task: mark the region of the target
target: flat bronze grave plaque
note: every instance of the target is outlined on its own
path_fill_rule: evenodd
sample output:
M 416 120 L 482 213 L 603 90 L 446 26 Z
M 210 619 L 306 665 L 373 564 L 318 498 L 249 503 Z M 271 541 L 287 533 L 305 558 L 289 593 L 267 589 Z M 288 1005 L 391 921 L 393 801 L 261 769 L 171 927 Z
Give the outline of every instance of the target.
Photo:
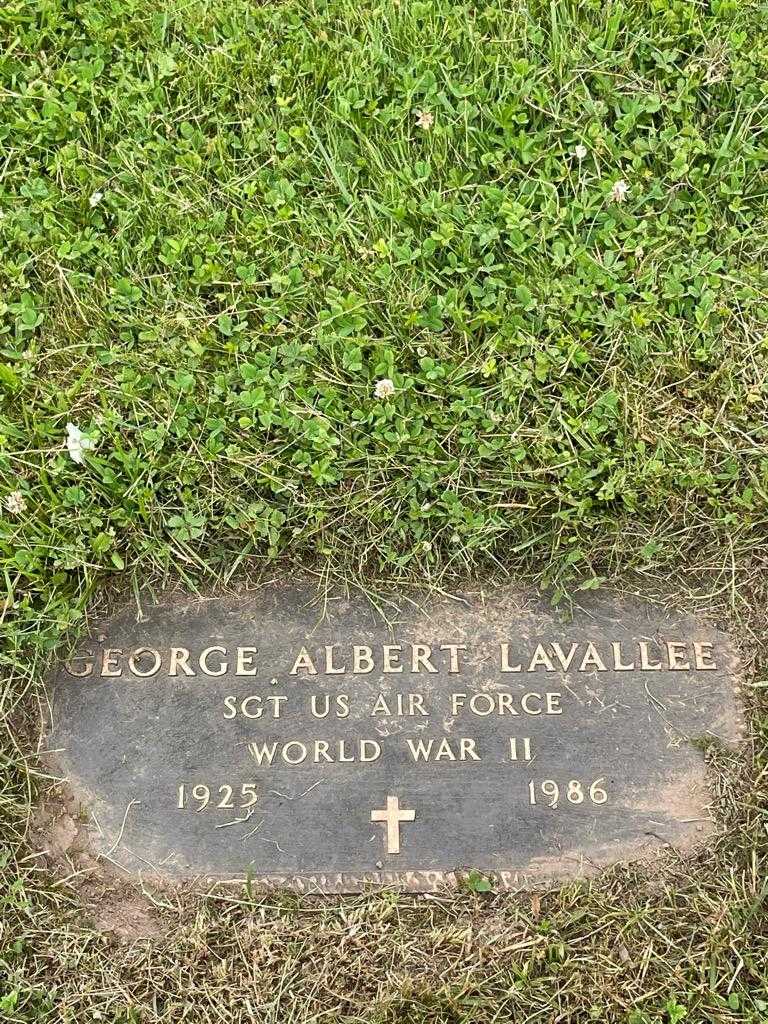
M 49 751 L 87 816 L 91 847 L 133 873 L 177 877 L 245 878 L 319 892 L 356 891 L 373 882 L 432 890 L 470 868 L 494 875 L 498 886 L 516 886 L 537 878 L 574 876 L 663 847 L 692 848 L 713 828 L 702 746 L 713 738 L 736 745 L 742 726 L 737 697 L 738 665 L 726 636 L 709 625 L 636 601 L 601 595 L 564 624 L 537 598 L 507 591 L 384 608 L 386 620 L 364 598 L 319 601 L 309 589 L 271 586 L 245 598 L 178 601 L 142 610 L 127 608 L 104 624 L 56 674 Z

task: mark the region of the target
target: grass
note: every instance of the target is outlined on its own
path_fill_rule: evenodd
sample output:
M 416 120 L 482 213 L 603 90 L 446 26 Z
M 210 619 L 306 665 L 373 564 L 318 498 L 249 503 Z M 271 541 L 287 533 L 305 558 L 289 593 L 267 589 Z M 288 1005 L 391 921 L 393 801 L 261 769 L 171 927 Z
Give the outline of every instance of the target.
M 0 634 L 0 824 L 6 837 L 0 898 L 0 1008 L 9 1021 L 496 1021 L 766 1021 L 765 841 L 765 572 L 768 543 L 768 130 L 768 14 L 761 3 L 615 0 L 466 4 L 435 0 L 287 3 L 6 0 L 0 11 Z M 753 734 L 747 763 L 720 765 L 724 832 L 713 848 L 655 880 L 622 868 L 591 885 L 567 887 L 539 898 L 457 895 L 432 903 L 390 894 L 315 904 L 278 898 L 153 894 L 151 938 L 112 944 L 82 916 L 88 890 L 43 870 L 24 840 L 35 794 L 46 781 L 34 755 L 44 711 L 43 669 L 83 625 L 87 604 L 106 588 L 168 578 L 225 584 L 296 562 L 330 580 L 444 587 L 467 574 L 526 575 L 562 600 L 580 588 L 631 577 L 652 588 L 663 582 L 721 608 L 747 637 Z M 64 446 L 68 422 L 94 444 L 79 465 Z M 394 394 L 376 398 L 379 381 L 392 380 Z

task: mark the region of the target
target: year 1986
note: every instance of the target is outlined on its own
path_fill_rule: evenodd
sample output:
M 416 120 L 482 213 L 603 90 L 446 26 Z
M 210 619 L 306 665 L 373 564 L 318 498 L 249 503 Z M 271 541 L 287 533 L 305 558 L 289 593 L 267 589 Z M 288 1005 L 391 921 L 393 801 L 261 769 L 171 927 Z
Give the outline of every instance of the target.
M 577 780 L 570 780 L 561 787 L 555 780 L 549 779 L 538 781 L 531 780 L 528 787 L 529 791 L 529 803 L 534 805 L 539 802 L 538 797 L 543 797 L 542 802 L 553 808 L 557 808 L 561 798 L 571 804 L 580 804 L 586 801 L 597 805 L 604 804 L 608 799 L 608 794 L 601 784 L 605 780 L 601 777 L 588 785 Z
M 225 784 L 211 787 L 204 784 L 198 784 L 194 785 L 180 784 L 177 790 L 177 808 L 182 809 L 188 808 L 201 811 L 208 807 L 227 809 L 245 809 L 254 805 L 258 798 L 255 784 L 245 783 L 238 788 Z

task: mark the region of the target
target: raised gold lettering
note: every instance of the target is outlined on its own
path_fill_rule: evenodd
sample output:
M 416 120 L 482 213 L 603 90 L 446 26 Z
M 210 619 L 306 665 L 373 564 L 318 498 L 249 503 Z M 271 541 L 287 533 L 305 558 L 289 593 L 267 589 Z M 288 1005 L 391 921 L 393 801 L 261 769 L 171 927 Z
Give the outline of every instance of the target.
M 540 666 L 545 667 L 547 671 L 551 672 L 555 670 L 551 660 L 545 650 L 543 644 L 538 644 L 530 661 L 528 668 L 528 672 L 533 672 Z
M 567 655 L 564 654 L 562 646 L 558 643 L 552 643 L 552 648 L 558 660 L 561 667 L 564 671 L 568 670 L 573 660 L 579 645 L 576 643 L 572 643 Z
M 80 678 L 90 675 L 93 670 L 93 665 L 92 656 L 89 652 L 87 655 L 77 656 L 66 662 L 64 666 L 69 675 Z M 83 671 L 76 671 L 73 667 L 74 663 L 84 661 Z
M 376 740 L 362 739 L 360 742 L 360 758 L 361 762 L 371 762 L 377 760 L 381 754 L 381 746 Z
M 469 705 L 471 713 L 483 717 L 493 713 L 496 708 L 496 702 L 495 697 L 485 693 L 476 693 L 470 698 Z M 488 702 L 484 707 L 483 702 Z
M 680 642 L 667 642 L 666 647 L 670 670 L 690 670 L 690 663 L 685 657 L 687 650 L 687 644 Z
M 346 671 L 344 666 L 336 667 L 334 666 L 333 657 L 334 645 L 325 645 L 325 674 L 342 674 Z
M 342 739 L 339 743 L 339 756 L 338 758 L 339 762 L 345 762 L 350 763 L 355 761 L 355 756 L 347 756 L 346 749 L 346 741 Z
M 369 673 L 373 670 L 374 666 L 371 647 L 366 645 L 353 645 L 353 673 L 358 674 L 365 674 Z
M 402 649 L 402 645 L 382 645 L 383 661 L 383 672 L 386 674 L 403 672 L 403 667 L 399 662 L 399 655 Z
M 594 644 L 590 642 L 587 646 L 585 653 L 580 665 L 579 671 L 586 671 L 588 666 L 593 667 L 596 671 L 601 672 L 607 671 L 606 665 L 599 654 Z
M 423 740 L 413 740 L 407 737 L 406 742 L 414 761 L 429 761 L 436 762 L 442 760 L 454 761 L 458 760 L 463 761 L 468 759 L 481 760 L 475 749 L 475 741 L 470 738 L 459 738 L 458 754 L 454 750 L 448 737 L 443 737 L 439 741 L 435 739 Z
M 640 669 L 646 671 L 656 671 L 661 670 L 662 666 L 660 662 L 651 663 L 649 660 L 649 654 L 648 650 L 649 644 L 646 642 L 642 641 L 638 643 L 640 651 Z
M 694 663 L 697 670 L 715 670 L 716 668 L 712 653 L 713 643 L 709 642 L 694 642 L 693 646 L 694 650 Z
M 122 649 L 106 648 L 103 652 L 101 667 L 101 677 L 120 677 L 122 674 L 122 669 L 117 660 L 123 653 Z
M 250 719 L 257 719 L 262 717 L 263 709 L 261 697 L 257 695 L 252 695 L 242 700 L 240 707 L 240 711 L 243 716 Z M 248 709 L 252 703 L 255 705 L 255 710 L 252 712 Z
M 612 642 L 613 659 L 615 671 L 632 671 L 635 669 L 635 665 L 634 661 L 628 664 L 623 663 L 622 658 L 622 648 L 620 642 Z
M 251 742 L 248 747 L 250 753 L 256 761 L 258 765 L 266 764 L 270 766 L 273 762 L 277 748 L 277 743 L 269 744 L 265 743 L 261 745 L 255 742 Z
M 412 645 L 412 651 L 411 668 L 412 672 L 419 672 L 422 668 L 431 673 L 436 673 L 438 670 L 434 666 L 430 660 L 431 654 L 431 647 L 425 644 L 417 643 Z
M 480 758 L 476 751 L 474 739 L 462 737 L 460 740 L 460 760 L 465 760 L 469 757 L 474 760 L 480 760 Z
M 531 761 L 531 751 L 530 738 L 525 736 L 522 740 L 522 760 Z M 518 761 L 518 747 L 516 738 L 510 738 L 509 741 L 510 750 L 509 755 L 509 760 L 514 761 Z
M 424 707 L 423 701 L 424 701 L 423 695 L 416 693 L 412 693 L 408 695 L 409 697 L 409 705 L 408 714 L 412 716 L 418 713 L 423 716 L 427 716 L 428 713 Z
M 370 716 L 378 715 L 382 714 L 390 717 L 391 713 L 385 697 L 384 693 L 379 693 L 373 709 Z
M 300 668 L 309 674 L 316 675 L 317 670 L 310 656 L 305 647 L 302 647 L 289 674 L 294 675 L 298 674 Z
M 289 698 L 284 695 L 269 695 L 265 697 L 253 694 L 239 701 L 239 711 L 242 716 L 251 720 L 257 720 L 263 716 L 265 709 L 264 704 L 267 702 L 271 703 L 271 717 L 278 720 L 281 715 L 281 707 Z M 237 697 L 229 696 L 223 700 L 228 712 L 224 712 L 224 718 L 229 720 L 236 717 L 238 712 Z
M 290 741 L 283 746 L 282 751 L 282 756 L 286 763 L 293 765 L 299 764 L 306 760 L 308 752 L 306 745 L 298 741 Z M 289 751 L 292 751 L 294 749 L 298 752 L 294 755 L 289 756 Z
M 539 715 L 543 712 L 540 706 L 536 709 L 532 709 L 529 705 L 532 699 L 537 700 L 540 704 L 542 699 L 541 694 L 533 692 L 522 694 L 521 701 L 521 707 L 524 712 L 529 715 Z
M 310 701 L 310 708 L 312 716 L 319 719 L 327 717 L 331 710 L 331 699 L 330 695 L 312 695 Z M 349 710 L 348 696 L 345 694 L 335 695 L 334 701 L 336 718 L 348 718 Z
M 458 673 L 460 671 L 459 664 L 459 657 L 458 652 L 466 650 L 466 645 L 462 644 L 442 644 L 439 649 L 442 651 L 447 650 L 449 653 L 449 673 L 454 674 Z
M 506 692 L 501 692 L 498 694 L 499 710 L 499 714 L 510 714 L 516 716 L 520 713 L 514 708 L 513 701 L 513 695 Z
M 227 673 L 228 665 L 227 661 L 223 660 L 218 669 L 214 670 L 208 664 L 208 658 L 210 654 L 219 653 L 223 658 L 226 654 L 226 648 L 218 645 L 214 645 L 206 648 L 201 652 L 199 661 L 200 667 L 203 673 L 211 677 L 221 676 Z
M 412 740 L 406 737 L 406 742 L 410 750 L 413 760 L 416 761 L 422 760 L 427 762 L 430 758 L 430 754 L 435 740 Z
M 451 693 L 451 714 L 454 716 L 458 715 L 460 709 L 463 708 L 466 697 L 466 693 Z
M 376 761 L 381 755 L 381 746 L 378 741 L 372 739 L 348 740 L 336 740 L 330 741 L 318 739 L 305 741 L 292 740 L 280 745 L 276 742 L 270 743 L 251 742 L 247 748 L 257 764 L 269 766 L 280 760 L 291 766 L 299 765 L 310 759 L 316 764 L 337 762 L 347 764 L 359 761 L 369 763 Z
M 500 643 L 501 666 L 500 671 L 505 673 L 508 672 L 522 672 L 522 665 L 519 663 L 513 666 L 510 663 L 509 650 L 510 652 L 510 644 L 506 643 Z
M 254 663 L 254 657 L 258 652 L 258 648 L 254 647 L 237 647 L 236 676 L 252 676 L 256 675 L 258 670 Z
M 190 652 L 187 648 L 179 647 L 171 647 L 169 658 L 169 675 L 174 677 L 178 675 L 178 670 L 180 667 L 186 676 L 195 676 L 194 670 L 189 665 Z
M 546 714 L 550 715 L 561 714 L 564 712 L 560 704 L 561 693 L 557 692 L 546 692 Z
M 418 713 L 424 717 L 428 714 L 423 704 L 423 695 L 410 693 L 405 694 L 399 693 L 390 695 L 389 705 L 386 698 L 382 692 L 377 699 L 372 715 L 383 713 L 389 716 L 413 716 Z M 392 699 L 396 700 L 396 710 L 390 711 Z
M 140 678 L 150 677 L 156 674 L 160 668 L 161 664 L 161 657 L 160 652 L 156 649 L 148 647 L 140 647 L 133 651 L 129 657 L 128 662 L 129 670 L 136 676 Z M 141 670 L 139 659 L 145 654 L 151 654 L 154 662 L 148 670 Z

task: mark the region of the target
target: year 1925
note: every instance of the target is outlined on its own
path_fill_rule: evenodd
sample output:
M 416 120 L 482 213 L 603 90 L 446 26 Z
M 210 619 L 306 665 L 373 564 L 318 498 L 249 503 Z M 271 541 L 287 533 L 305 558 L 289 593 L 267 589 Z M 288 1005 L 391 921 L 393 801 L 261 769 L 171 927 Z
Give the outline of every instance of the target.
M 180 809 L 192 809 L 201 811 L 209 807 L 223 809 L 246 809 L 252 807 L 258 799 L 255 784 L 245 783 L 238 787 L 225 784 L 211 786 L 199 783 L 194 785 L 183 783 L 178 786 L 176 807 Z

